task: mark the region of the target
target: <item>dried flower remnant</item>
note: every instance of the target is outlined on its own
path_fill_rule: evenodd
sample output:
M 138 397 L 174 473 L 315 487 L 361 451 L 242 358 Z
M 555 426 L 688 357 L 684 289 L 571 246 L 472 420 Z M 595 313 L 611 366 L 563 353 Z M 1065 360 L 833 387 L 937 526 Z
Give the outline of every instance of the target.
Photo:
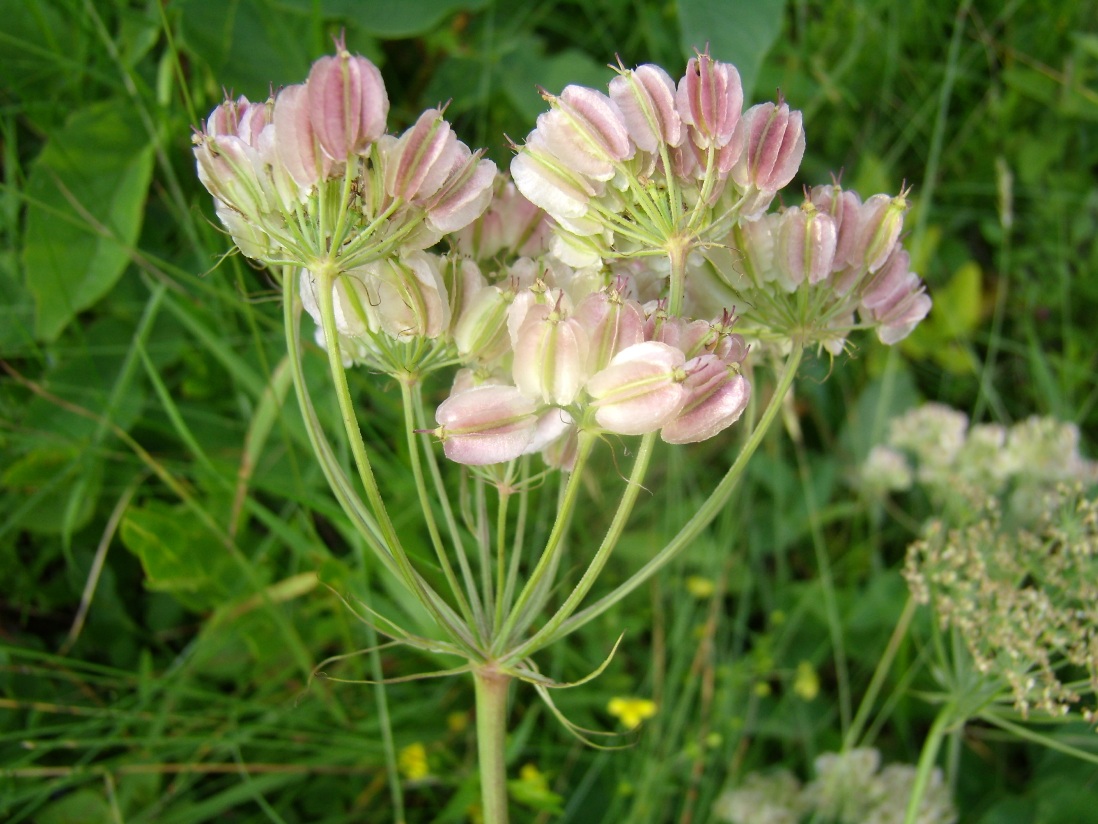
M 839 824 L 902 824 L 905 820 L 906 806 L 916 784 L 916 768 L 908 764 L 892 764 L 880 769 L 881 754 L 874 748 L 856 748 L 842 753 L 828 752 L 816 758 L 814 765 L 817 777 L 804 786 L 789 770 L 748 773 L 739 786 L 722 794 L 714 808 L 715 817 L 731 824 L 796 824 L 809 818 Z M 941 772 L 936 767 L 932 772 L 919 804 L 915 819 L 918 824 L 953 824 L 959 819 Z
M 1031 529 L 1005 524 L 997 506 L 989 504 L 979 521 L 954 530 L 937 521 L 931 523 L 924 538 L 909 547 L 904 573 L 915 599 L 932 607 L 940 625 L 958 631 L 977 670 L 1007 691 L 1016 708 L 1025 715 L 1034 710 L 1058 717 L 1077 710 L 1091 723 L 1098 721 L 1093 697 L 1098 690 L 1098 502 L 1063 489 Z M 1085 674 L 1085 682 L 1065 683 L 1060 680 L 1065 665 Z
M 722 794 L 714 806 L 714 813 L 717 819 L 732 824 L 798 824 L 810 808 L 803 795 L 801 785 L 797 777 L 787 770 L 777 770 L 769 773 L 752 772 L 747 775 L 739 786 Z

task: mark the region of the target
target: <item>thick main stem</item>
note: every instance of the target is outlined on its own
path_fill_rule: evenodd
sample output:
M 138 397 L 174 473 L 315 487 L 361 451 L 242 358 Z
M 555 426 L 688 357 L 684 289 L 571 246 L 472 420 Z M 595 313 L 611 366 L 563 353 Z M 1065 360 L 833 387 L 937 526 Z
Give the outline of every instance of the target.
M 507 704 L 510 676 L 490 666 L 474 671 L 478 751 L 484 824 L 508 824 L 508 813 L 505 752 Z

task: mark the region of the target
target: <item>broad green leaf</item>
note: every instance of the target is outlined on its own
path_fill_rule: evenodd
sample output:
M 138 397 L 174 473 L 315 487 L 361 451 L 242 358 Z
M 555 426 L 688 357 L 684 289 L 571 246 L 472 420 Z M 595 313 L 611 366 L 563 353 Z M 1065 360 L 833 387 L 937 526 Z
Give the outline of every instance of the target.
M 716 59 L 735 64 L 741 76 L 746 101 L 750 100 L 762 61 L 773 45 L 781 29 L 785 0 L 680 0 L 678 4 L 682 48 L 687 55 L 692 55 L 695 49 L 702 50 L 708 45 L 711 55 Z
M 81 788 L 53 802 L 35 814 L 35 820 L 41 824 L 111 824 L 116 820 L 109 804 L 103 794 L 89 788 Z
M 931 357 L 950 373 L 963 374 L 972 372 L 976 365 L 966 346 L 982 320 L 983 312 L 982 273 L 978 263 L 969 261 L 959 267 L 947 285 L 934 292 L 934 303 L 931 313 L 901 345 L 905 354 L 918 359 Z
M 18 265 L 15 253 L 10 250 L 0 252 L 0 293 L 5 297 L 0 306 L 0 351 L 9 357 L 32 351 L 34 343 L 33 329 L 34 311 L 34 301 L 18 274 Z
M 566 85 L 575 84 L 605 89 L 613 74 L 609 68 L 598 63 L 586 53 L 571 49 L 549 56 L 544 55 L 542 42 L 533 36 L 517 41 L 500 62 L 501 80 L 509 99 L 532 126 L 537 116 L 550 108 L 538 93 L 538 86 L 558 95 Z
M 190 609 L 203 610 L 226 602 L 235 589 L 230 582 L 239 580 L 239 573 L 225 548 L 213 539 L 185 508 L 169 506 L 160 502 L 152 501 L 143 506 L 129 509 L 122 523 L 121 535 L 124 545 L 139 558 L 147 577 L 146 586 L 152 590 L 169 592 Z
M 481 10 L 487 6 L 489 0 L 405 0 L 399 3 L 388 0 L 321 0 L 322 13 L 327 17 L 342 17 L 353 23 L 361 30 L 381 38 L 392 39 L 410 38 L 424 34 L 435 28 L 447 17 L 456 12 Z M 314 0 L 290 0 L 290 4 L 308 11 L 315 5 Z
M 973 261 L 969 261 L 960 267 L 943 290 L 939 290 L 935 304 L 936 321 L 940 326 L 944 334 L 956 338 L 968 337 L 980 323 L 982 291 L 981 287 L 982 275 L 979 265 Z
M 181 16 L 181 35 L 191 51 L 207 63 L 213 74 L 213 83 L 236 94 L 244 94 L 252 99 L 264 99 L 272 87 L 302 82 L 306 79 L 313 51 L 310 38 L 301 36 L 311 31 L 309 17 L 291 6 L 287 8 L 262 0 L 231 0 L 222 3 L 205 0 L 184 0 L 177 5 Z
M 4 56 L 0 63 L 0 88 L 4 89 L 6 101 L 35 101 L 41 90 L 50 89 L 48 105 L 24 105 L 19 108 L 20 117 L 29 119 L 38 127 L 44 129 L 55 125 L 58 112 L 64 113 L 64 102 L 72 99 L 87 79 L 89 41 L 85 27 L 74 25 L 52 3 L 21 0 L 0 0 L 0 51 Z
M 7 494 L 25 499 L 17 506 L 8 526 L 16 526 L 39 534 L 56 534 L 64 529 L 75 530 L 87 523 L 92 516 L 102 482 L 103 464 L 90 453 L 71 448 L 45 446 L 29 452 L 10 464 L 0 476 L 0 486 Z M 82 494 L 75 501 L 71 494 L 78 483 L 83 486 Z
M 75 112 L 60 131 L 50 139 L 32 167 L 26 189 L 28 202 L 23 257 L 26 282 L 36 301 L 35 335 L 42 340 L 54 340 L 79 312 L 90 307 L 110 291 L 124 271 L 140 231 L 154 154 L 142 127 L 129 108 L 109 100 Z

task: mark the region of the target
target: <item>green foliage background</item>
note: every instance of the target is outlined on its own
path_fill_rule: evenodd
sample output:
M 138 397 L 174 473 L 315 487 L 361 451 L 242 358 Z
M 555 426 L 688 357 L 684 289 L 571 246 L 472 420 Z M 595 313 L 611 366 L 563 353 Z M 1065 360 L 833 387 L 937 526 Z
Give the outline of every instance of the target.
M 551 675 L 570 681 L 598 664 L 623 629 L 626 640 L 604 677 L 559 699 L 567 715 L 585 727 L 614 727 L 605 709 L 611 695 L 651 695 L 661 710 L 624 753 L 578 746 L 525 690 L 515 696 L 512 774 L 529 762 L 546 774 L 550 789 L 515 787 L 518 821 L 709 821 L 714 798 L 747 769 L 782 764 L 807 776 L 814 755 L 837 747 L 906 597 L 896 567 L 926 509 L 876 519 L 843 481 L 883 431 L 888 415 L 927 397 L 1003 423 L 1039 412 L 1078 422 L 1093 443 L 1098 349 L 1098 8 L 1092 0 L 897 3 L 717 0 L 504 3 L 493 0 L 174 0 L 0 0 L 0 141 L 2 149 L 0 304 L 0 815 L 13 822 L 390 821 L 375 688 L 307 680 L 318 660 L 372 643 L 337 592 L 384 610 L 413 610 L 364 557 L 312 461 L 284 368 L 279 313 L 268 280 L 229 249 L 194 173 L 189 136 L 227 89 L 260 100 L 272 85 L 300 82 L 337 33 L 380 66 L 394 104 L 389 127 L 402 129 L 424 108 L 444 101 L 461 137 L 503 164 L 544 107 L 535 86 L 605 85 L 611 61 L 661 63 L 676 77 L 695 46 L 737 63 L 756 101 L 780 92 L 804 114 L 809 147 L 799 181 L 816 185 L 835 170 L 864 195 L 914 186 L 909 245 L 936 301 L 932 318 L 894 353 L 867 339 L 833 365 L 820 361 L 796 391 L 800 438 L 776 437 L 757 455 L 733 508 L 675 569 L 541 661 Z M 974 730 L 964 737 L 959 801 L 964 822 L 1079 822 L 1095 806 L 1098 787 L 1070 761 Z M 397 745 L 425 744 L 432 776 L 406 786 L 410 821 L 466 821 L 477 792 L 468 683 L 432 679 L 386 687 Z M 733 444 L 664 454 L 672 484 L 659 490 L 608 575 L 636 567 L 687 515 L 727 462 Z M 907 643 L 872 733 L 889 761 L 915 761 L 931 712 L 917 696 L 919 649 Z M 416 507 L 392 433 L 400 394 L 365 373 L 357 382 L 382 484 L 396 513 Z M 384 673 L 392 678 L 444 667 L 422 654 L 385 654 Z M 822 694 L 807 702 L 790 689 L 800 661 L 820 672 Z M 714 594 L 697 599 L 682 584 L 692 574 L 714 582 Z M 368 678 L 365 657 L 344 663 L 340 676 Z M 606 506 L 592 486 L 589 523 Z

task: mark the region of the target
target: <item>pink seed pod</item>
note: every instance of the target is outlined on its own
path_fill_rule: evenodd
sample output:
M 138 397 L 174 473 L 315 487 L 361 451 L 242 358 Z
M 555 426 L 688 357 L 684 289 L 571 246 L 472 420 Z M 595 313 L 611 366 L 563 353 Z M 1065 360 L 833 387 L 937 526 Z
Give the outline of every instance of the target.
M 269 211 L 271 206 L 261 173 L 261 164 L 258 152 L 239 137 L 232 135 L 210 136 L 198 135 L 194 152 L 197 163 L 198 177 L 210 194 L 230 208 L 235 210 L 251 221 L 257 221 L 261 215 Z
M 457 142 L 457 151 L 454 155 L 454 165 L 436 193 L 423 204 L 427 212 L 426 222 L 435 230 L 444 234 L 462 229 L 482 214 L 491 201 L 497 169 L 491 160 L 481 159 L 481 152 L 473 153 L 462 143 Z
M 354 155 L 364 153 L 385 131 L 389 102 L 383 80 L 377 67 L 364 57 L 350 54 L 341 43 L 337 43 L 337 55 L 322 57 L 313 64 L 306 83 L 309 118 L 320 147 L 329 158 L 338 163 L 344 163 Z
M 801 111 L 791 111 L 784 101 L 779 104 L 769 103 L 758 104 L 745 112 L 737 128 L 738 133 L 735 139 L 742 142 L 743 150 L 731 171 L 731 177 L 742 190 L 752 186 L 762 191 L 776 192 L 790 183 L 798 170 L 805 150 L 805 140 Z
M 510 172 L 516 186 L 527 199 L 557 220 L 582 218 L 587 212 L 591 199 L 601 193 L 603 187 L 577 173 L 551 151 L 541 133 L 535 129 L 528 138 L 525 145 L 511 161 Z
M 886 261 L 896 245 L 903 227 L 903 220 L 908 204 L 905 191 L 896 197 L 880 194 L 870 197 L 862 206 L 859 212 L 859 232 L 853 253 L 855 257 L 852 263 L 863 263 L 869 272 L 876 272 Z
M 606 367 L 617 353 L 633 345 L 644 341 L 645 318 L 640 305 L 634 301 L 624 299 L 617 289 L 611 287 L 584 297 L 576 307 L 573 317 L 585 331 L 589 344 L 586 368 L 590 375 Z
M 784 213 L 779 224 L 775 249 L 775 261 L 780 272 L 784 277 L 786 288 L 792 291 L 807 280 L 810 285 L 815 285 L 829 276 L 832 271 L 838 234 L 834 220 L 828 215 L 821 212 L 809 201 L 801 208 L 791 208 Z
M 661 429 L 661 437 L 666 443 L 679 444 L 699 442 L 715 436 L 740 418 L 750 399 L 751 384 L 740 374 L 714 354 L 704 354 L 686 363 L 684 368 L 688 376 L 683 383 L 686 395 L 682 409 L 676 417 Z
M 511 348 L 506 321 L 509 302 L 497 286 L 486 286 L 473 296 L 467 308 L 462 311 L 454 326 L 453 337 L 459 353 L 464 359 L 473 359 L 481 363 L 491 363 L 503 357 Z
M 333 311 L 337 333 L 348 338 L 365 339 L 379 326 L 373 309 L 377 294 L 368 283 L 371 279 L 369 274 L 361 268 L 342 272 L 332 283 L 333 299 Z M 299 279 L 299 290 L 303 307 L 320 328 L 322 322 L 320 311 L 320 280 L 308 270 L 302 270 Z
M 683 405 L 685 393 L 682 383 L 685 358 L 680 350 L 666 344 L 654 341 L 647 341 L 627 348 L 618 353 L 606 368 L 591 377 L 585 388 L 593 403 L 596 422 L 607 431 L 625 435 L 639 435 L 658 430 L 677 416 Z
M 679 81 L 676 98 L 676 106 L 684 123 L 691 127 L 690 134 L 696 146 L 706 149 L 712 146 L 722 148 L 730 142 L 741 116 L 743 101 L 743 92 L 739 73 L 732 64 L 715 61 L 705 52 L 690 60 L 685 75 Z
M 320 149 L 308 114 L 308 97 L 305 85 L 299 84 L 286 87 L 278 95 L 275 101 L 273 115 L 275 146 L 278 158 L 296 183 L 307 190 L 321 179 L 326 179 L 331 171 L 333 160 Z
M 859 308 L 859 313 L 863 319 L 877 325 L 878 338 L 884 343 L 891 345 L 906 337 L 928 313 L 932 304 L 930 297 L 925 293 L 925 286 L 917 275 L 909 271 L 910 260 L 907 252 L 900 247 L 896 248 L 865 288 Z
M 565 316 L 559 305 L 551 306 L 542 304 L 529 308 L 515 338 L 512 372 L 515 385 L 528 396 L 549 404 L 564 406 L 572 403 L 587 378 L 588 341 L 583 328 L 572 318 Z
M 645 64 L 632 70 L 622 71 L 609 83 L 610 97 L 621 111 L 630 137 L 640 150 L 652 153 L 657 152 L 661 143 L 675 148 L 682 144 L 684 136 L 682 119 L 675 105 L 675 85 L 669 74 L 660 67 L 652 64 Z
M 858 263 L 856 247 L 861 225 L 860 221 L 861 199 L 855 192 L 842 189 L 837 183 L 814 187 L 809 194 L 809 200 L 822 212 L 829 215 L 835 222 L 837 229 L 837 239 L 832 271 L 839 271 L 851 264 Z
M 405 252 L 398 258 L 387 258 L 363 267 L 376 291 L 374 312 L 382 329 L 390 336 L 399 340 L 408 340 L 416 338 L 436 338 L 448 330 L 450 322 L 450 306 L 436 256 L 422 251 Z
M 549 151 L 575 172 L 593 179 L 604 181 L 613 177 L 616 163 L 633 157 L 636 148 L 630 139 L 623 115 L 616 103 L 603 93 L 586 87 L 571 85 L 565 88 L 558 98 L 543 91 L 543 95 L 553 108 L 538 117 L 536 131 L 541 134 Z
M 733 253 L 733 269 L 743 275 L 753 287 L 760 288 L 766 282 L 775 280 L 775 254 L 776 238 L 781 219 L 779 213 L 764 214 L 757 219 L 741 221 L 734 226 L 732 235 Z
M 401 136 L 388 152 L 385 163 L 385 186 L 387 194 L 422 205 L 438 192 L 447 178 L 464 157 L 461 149 L 469 150 L 458 141 L 439 109 L 428 109 L 421 114 L 416 123 Z
M 452 395 L 437 408 L 435 416 L 439 426 L 434 433 L 442 440 L 444 453 L 449 460 L 468 465 L 484 465 L 510 461 L 522 455 L 533 438 L 538 425 L 537 405 L 513 386 L 501 385 L 484 385 Z

